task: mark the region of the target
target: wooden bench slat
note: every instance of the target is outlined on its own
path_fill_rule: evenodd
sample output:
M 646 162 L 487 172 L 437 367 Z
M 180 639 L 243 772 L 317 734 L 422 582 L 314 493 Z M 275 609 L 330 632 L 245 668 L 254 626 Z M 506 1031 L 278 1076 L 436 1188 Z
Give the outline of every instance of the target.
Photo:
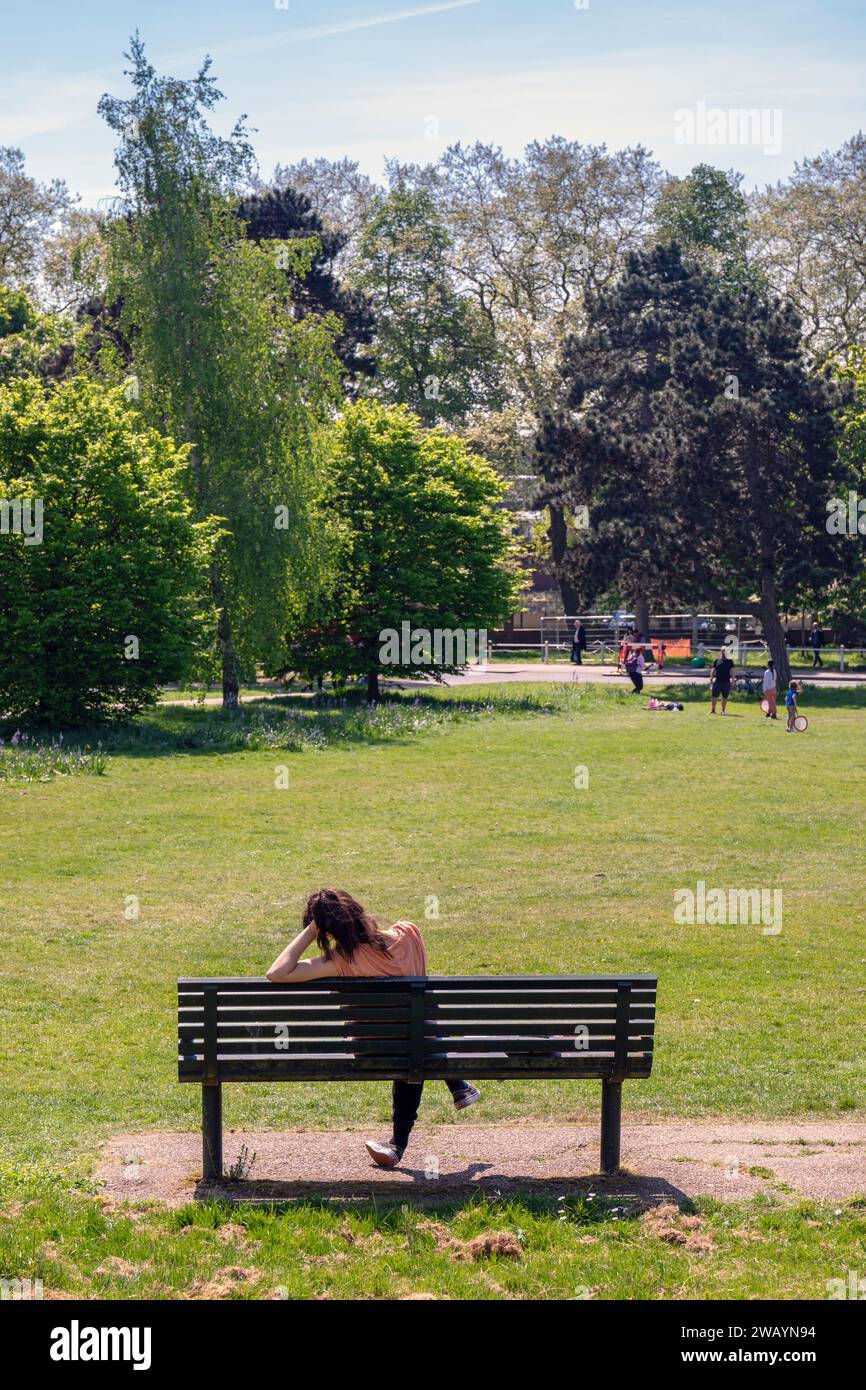
M 273 1006 L 262 1005 L 254 1008 L 218 1007 L 217 1013 L 218 1021 L 251 1022 L 273 1021 L 278 1022 L 338 1022 L 355 1021 L 359 1023 L 380 1021 L 397 1023 L 409 1020 L 409 1010 L 407 1005 L 348 1008 L 344 1006 L 337 1008 L 302 1007 L 278 1004 Z M 203 1008 L 192 1009 L 180 1007 L 177 1013 L 181 1022 L 197 1022 L 203 1018 Z
M 607 1080 L 613 1055 L 605 1057 L 593 1055 L 581 1061 L 553 1056 L 541 1058 L 528 1053 L 474 1058 L 460 1055 L 425 1063 L 425 1079 L 430 1080 L 468 1077 L 475 1081 L 487 1079 L 540 1079 Z M 403 1069 L 396 1068 L 393 1059 L 372 1058 L 356 1059 L 348 1056 L 344 1059 L 307 1057 L 290 1064 L 273 1058 L 228 1058 L 220 1069 L 221 1082 L 316 1081 L 347 1081 L 408 1079 L 408 1065 Z M 638 1079 L 651 1076 L 651 1058 L 638 1058 L 631 1062 L 625 1079 Z M 201 1084 L 203 1072 L 200 1062 L 191 1065 L 185 1062 L 179 1069 L 179 1081 Z
M 506 1056 L 519 1052 L 571 1052 L 595 1055 L 613 1053 L 613 1038 L 609 1035 L 603 1038 L 589 1039 L 588 1046 L 577 1048 L 570 1038 L 542 1037 L 451 1037 L 437 1040 L 431 1039 L 425 1040 L 425 1057 L 439 1053 L 475 1052 L 484 1053 L 503 1052 Z M 628 1040 L 627 1053 L 652 1051 L 651 1040 L 642 1037 Z
M 609 989 L 621 981 L 628 983 L 637 988 L 643 985 L 656 989 L 657 977 L 652 975 L 614 973 L 603 975 L 532 975 L 422 976 L 330 977 L 326 980 L 273 983 L 265 977 L 179 977 L 178 988 L 184 990 L 198 990 L 216 985 L 234 990 L 259 989 L 274 991 L 283 989 L 298 993 L 324 989 L 346 991 L 367 987 L 374 981 L 377 988 L 404 987 L 408 984 L 419 981 L 431 986 L 442 985 L 448 988 L 518 986 L 538 985 L 559 988 L 574 986 L 585 988 L 596 985 Z
M 348 1047 L 346 1038 L 304 1039 L 289 1038 L 287 1046 L 278 1046 L 279 1040 L 243 1039 L 219 1040 L 217 1047 L 217 1059 L 242 1053 L 252 1056 L 271 1056 L 288 1058 L 294 1055 L 354 1055 L 360 1057 L 376 1054 L 385 1055 L 409 1055 L 408 1039 L 353 1039 Z M 185 1056 L 190 1050 L 200 1054 L 203 1050 L 202 1042 L 191 1041 L 181 1046 L 180 1053 Z
M 485 993 L 436 991 L 427 992 L 425 1003 L 428 1012 L 452 1009 L 503 1007 L 576 1007 L 595 1008 L 613 1013 L 616 1007 L 617 991 L 591 993 L 572 991 L 514 991 L 490 992 Z M 655 1007 L 655 996 L 633 993 L 632 1005 L 650 1008 Z
M 301 996 L 287 990 L 275 991 L 264 990 L 245 992 L 215 990 L 218 1008 L 239 1007 L 253 1008 L 266 1007 L 327 1007 L 335 1010 L 371 1007 L 384 1009 L 406 1007 L 409 995 L 407 990 L 389 991 L 357 991 L 352 994 L 321 991 L 317 996 L 306 992 Z M 204 992 L 178 995 L 179 1007 L 204 1008 Z
M 572 1008 L 566 1005 L 544 1006 L 520 1005 L 511 1007 L 504 1006 L 437 1009 L 429 1013 L 426 1020 L 429 1026 L 437 1027 L 450 1026 L 460 1023 L 471 1024 L 476 1021 L 507 1022 L 511 1020 L 534 1020 L 541 1023 L 558 1021 L 596 1023 L 614 1023 L 617 1011 L 611 1005 L 601 1009 L 577 1005 Z M 628 1011 L 631 1022 L 653 1022 L 655 1011 L 645 1006 L 639 1006 Z
M 272 1039 L 282 1036 L 298 1037 L 305 1036 L 313 1038 L 322 1037 L 345 1038 L 396 1037 L 409 1038 L 408 1021 L 393 1024 L 389 1022 L 375 1021 L 371 1023 L 356 1021 L 320 1023 L 278 1023 L 268 1022 L 242 1023 L 220 1020 L 217 1029 L 218 1042 L 231 1037 Z M 203 1039 L 202 1022 L 179 1024 L 179 1037 Z

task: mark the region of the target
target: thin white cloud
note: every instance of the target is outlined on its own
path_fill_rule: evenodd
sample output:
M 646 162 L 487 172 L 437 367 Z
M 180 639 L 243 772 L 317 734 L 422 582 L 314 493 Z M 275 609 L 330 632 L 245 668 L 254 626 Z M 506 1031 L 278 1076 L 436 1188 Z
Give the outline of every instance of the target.
M 299 29 L 255 35 L 247 39 L 216 45 L 209 50 L 213 57 L 225 57 L 270 50 L 274 48 L 321 39 L 483 4 L 487 0 L 439 0 L 439 2 L 353 19 Z M 201 53 L 186 52 L 163 55 L 157 60 L 160 64 L 180 63 L 201 60 Z
M 381 79 L 347 91 L 336 84 L 324 91 L 303 85 L 295 89 L 293 98 L 303 106 L 319 97 L 323 118 L 311 123 L 315 138 L 305 137 L 292 109 L 267 103 L 249 113 L 258 130 L 257 151 L 262 169 L 316 155 L 356 158 L 370 176 L 381 178 L 383 155 L 421 164 L 436 159 L 449 143 L 480 140 L 502 146 L 516 156 L 530 140 L 556 133 L 583 143 L 606 143 L 611 150 L 642 142 L 670 172 L 683 173 L 700 161 L 741 169 L 749 186 L 785 176 L 796 157 L 839 144 L 852 133 L 849 112 L 863 86 L 859 63 L 813 63 L 808 93 L 798 82 L 795 97 L 779 85 L 765 86 L 765 72 L 758 60 L 741 72 L 736 98 L 728 92 L 723 59 L 700 66 L 697 58 L 674 75 L 660 53 L 652 53 L 643 63 L 624 64 L 621 55 L 598 57 L 552 69 L 520 69 L 488 75 L 473 74 L 437 82 L 383 85 Z M 784 140 L 780 155 L 765 155 L 759 145 L 692 146 L 675 143 L 676 109 L 694 106 L 699 99 L 710 105 L 783 108 Z M 437 139 L 429 138 L 431 116 L 438 118 Z

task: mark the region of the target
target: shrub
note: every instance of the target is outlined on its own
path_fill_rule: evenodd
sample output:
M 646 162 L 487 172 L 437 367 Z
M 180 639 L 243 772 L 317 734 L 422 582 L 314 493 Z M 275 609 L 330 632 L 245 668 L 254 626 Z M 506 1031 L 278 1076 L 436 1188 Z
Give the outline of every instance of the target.
M 182 677 L 195 645 L 197 572 L 206 554 L 213 528 L 193 525 L 182 485 L 185 451 L 154 430 L 144 428 L 122 392 L 79 377 L 50 389 L 30 375 L 0 388 L 0 709 L 0 714 L 53 724 L 127 715 L 154 701 L 159 684 Z

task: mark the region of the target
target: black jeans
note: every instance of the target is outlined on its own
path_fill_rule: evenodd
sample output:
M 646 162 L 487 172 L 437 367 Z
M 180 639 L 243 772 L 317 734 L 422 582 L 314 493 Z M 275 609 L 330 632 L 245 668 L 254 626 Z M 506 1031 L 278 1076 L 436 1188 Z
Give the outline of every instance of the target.
M 641 692 L 643 688 L 643 677 L 641 672 L 636 670 L 628 670 L 628 673 L 637 693 Z
M 571 662 L 575 664 L 582 665 L 582 653 L 583 647 L 573 643 L 571 651 Z
M 818 649 L 813 647 L 813 669 L 824 666 Z
M 392 1084 L 392 1120 L 393 1130 L 391 1142 L 402 1154 L 408 1143 L 409 1137 L 416 1121 L 424 1083 L 412 1083 L 396 1080 Z M 469 1083 L 462 1080 L 447 1080 L 446 1084 L 454 1097 L 469 1089 Z

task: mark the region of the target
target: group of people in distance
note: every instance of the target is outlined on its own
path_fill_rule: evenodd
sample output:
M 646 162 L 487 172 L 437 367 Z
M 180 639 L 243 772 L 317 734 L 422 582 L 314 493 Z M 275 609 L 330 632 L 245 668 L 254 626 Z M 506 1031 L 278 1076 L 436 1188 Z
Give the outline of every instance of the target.
M 652 643 L 645 640 L 636 625 L 624 637 L 620 647 L 620 663 L 632 682 L 634 693 L 641 693 L 644 687 L 644 670 L 648 660 L 654 660 Z M 726 714 L 727 701 L 730 697 L 735 663 L 724 645 L 710 667 L 711 714 L 715 714 L 720 701 L 722 716 Z M 773 660 L 768 658 L 762 681 L 763 700 L 766 705 L 765 714 L 767 718 L 777 719 L 777 677 Z M 798 711 L 797 706 L 798 684 L 792 679 L 784 697 L 787 716 L 787 732 L 794 732 Z M 578 619 L 574 628 L 571 653 L 571 662 L 581 666 L 583 654 L 587 648 L 586 628 Z M 820 630 L 815 622 L 810 639 L 814 655 L 813 666 L 822 665 L 819 651 L 822 641 Z M 662 669 L 665 647 L 662 642 L 659 646 L 658 668 Z M 669 708 L 668 704 L 655 701 L 652 707 Z
M 711 714 L 716 714 L 717 700 L 721 700 L 721 714 L 725 716 L 727 700 L 730 696 L 734 663 L 724 646 L 712 664 L 710 673 L 711 683 Z M 777 676 L 773 659 L 768 657 L 762 680 L 762 707 L 766 704 L 765 718 L 777 719 Z M 785 703 L 787 714 L 787 732 L 796 732 L 795 722 L 798 712 L 797 702 L 798 684 L 792 679 L 785 694 Z
M 666 649 L 664 642 L 658 643 L 658 658 L 654 657 L 652 642 L 644 640 L 638 628 L 633 626 L 620 642 L 618 665 L 623 667 L 630 676 L 636 692 L 640 692 L 643 687 L 643 671 L 647 661 L 656 660 L 659 671 L 663 668 Z M 570 659 L 573 664 L 583 665 L 583 654 L 587 651 L 587 637 L 585 625 L 579 619 L 574 622 Z

